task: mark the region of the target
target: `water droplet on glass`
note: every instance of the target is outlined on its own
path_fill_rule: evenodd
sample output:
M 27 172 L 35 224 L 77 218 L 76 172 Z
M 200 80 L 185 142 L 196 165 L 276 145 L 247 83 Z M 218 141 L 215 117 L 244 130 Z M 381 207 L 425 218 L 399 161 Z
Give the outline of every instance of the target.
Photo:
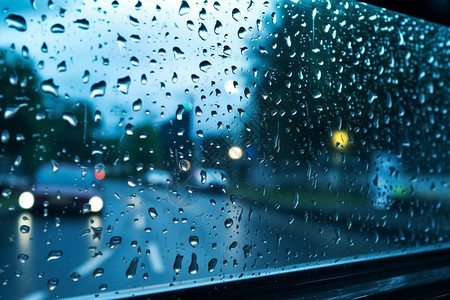
M 250 245 L 245 245 L 243 248 L 244 253 L 244 257 L 247 258 L 251 257 L 251 252 L 252 246 Z
M 219 35 L 221 33 L 223 26 L 221 22 L 220 21 L 216 21 L 216 23 L 214 27 L 214 30 L 215 34 Z
M 182 159 L 179 163 L 180 170 L 182 170 L 184 172 L 188 171 L 190 169 L 190 165 L 189 162 L 183 159 L 183 161 Z
M 232 16 L 235 21 L 239 21 L 240 17 L 240 13 L 241 14 L 239 10 L 240 9 L 234 8 L 232 11 Z
M 16 135 L 16 140 L 17 142 L 21 142 L 25 140 L 25 136 L 23 134 L 19 133 Z M 3 137 L 3 132 L 2 134 L 2 139 Z M 3 142 L 3 139 L 2 140 Z
M 37 10 L 36 1 L 37 0 L 30 0 L 30 3 L 33 9 L 36 10 Z
M 288 218 L 288 223 L 291 224 L 294 222 L 295 218 L 293 215 L 289 215 Z
M 139 61 L 138 58 L 137 59 L 134 55 L 132 58 L 131 56 L 130 62 L 133 66 L 137 66 L 139 65 Z
M 107 288 L 107 284 L 102 284 L 99 286 L 99 290 L 101 291 L 105 291 Z
M 91 227 L 93 232 L 92 238 L 93 240 L 97 239 L 100 240 L 102 233 L 103 228 L 101 227 Z
M 48 51 L 48 47 L 46 43 L 44 42 L 41 47 L 41 51 L 44 53 L 47 53 Z
M 76 116 L 72 113 L 68 112 L 64 112 L 62 117 L 63 119 L 64 120 L 68 122 L 72 127 L 76 127 L 77 125 L 77 121 Z
M 82 78 L 82 82 L 84 83 L 88 83 L 90 76 L 90 72 L 87 70 L 85 70 L 83 75 Z
M 297 190 L 295 190 L 294 193 L 293 205 L 292 208 L 295 209 L 298 207 L 299 201 L 299 194 Z
M 218 260 L 216 258 L 212 258 L 208 263 L 208 270 L 210 273 L 213 272 L 217 264 Z
M 165 56 L 166 54 L 166 50 L 163 48 L 161 48 L 158 50 L 158 54 L 161 56 Z
M 130 153 L 127 151 L 126 150 L 123 154 L 123 160 L 124 162 L 129 160 L 130 158 Z
M 16 115 L 19 110 L 22 106 L 23 105 L 9 104 L 6 108 L 4 114 L 4 119 L 10 119 Z
M 102 268 L 96 268 L 93 272 L 93 276 L 96 277 L 102 276 L 104 273 L 104 269 Z
M 22 49 L 22 56 L 25 58 L 29 58 L 29 49 L 25 46 L 23 46 Z
M 189 4 L 185 1 L 183 0 L 181 3 L 179 10 L 179 12 L 178 12 L 180 16 L 182 16 L 188 13 L 189 13 L 190 9 L 190 8 Z
M 319 91 L 314 91 L 312 95 L 313 98 L 316 99 L 320 98 L 322 95 Z
M 192 253 L 191 260 L 192 260 L 188 270 L 190 274 L 194 274 L 198 273 L 198 272 L 197 255 L 194 253 Z
M 19 262 L 24 263 L 29 259 L 29 256 L 25 254 L 19 254 L 18 257 Z
M 20 232 L 24 234 L 27 233 L 29 233 L 30 229 L 31 228 L 27 225 L 22 225 L 20 228 Z
M 373 231 L 373 236 L 375 245 L 379 240 L 379 235 L 377 231 Z
M 4 189 L 1 194 L 2 196 L 3 197 L 9 199 L 10 195 L 11 197 L 12 191 L 11 189 Z
M 399 117 L 403 117 L 405 115 L 405 111 L 402 105 L 400 104 L 399 103 L 398 111 L 398 115 Z
M 22 16 L 13 14 L 9 14 L 5 19 L 6 24 L 9 28 L 13 28 L 21 32 L 26 31 L 27 27 L 26 21 Z
M 347 229 L 351 229 L 352 225 L 352 220 L 349 218 L 347 218 Z
M 198 75 L 194 74 L 192 74 L 191 77 L 192 81 L 195 83 L 199 81 L 200 77 Z
M 134 126 L 132 124 L 128 123 L 125 127 L 125 133 L 130 136 L 134 134 L 133 130 L 134 128 Z
M 127 182 L 130 187 L 135 187 L 136 185 L 136 183 L 133 177 L 132 176 L 128 176 L 127 178 Z
M 48 287 L 49 290 L 51 291 L 55 289 L 59 282 L 59 280 L 55 278 L 50 278 L 52 279 L 49 279 L 47 283 Z
M 112 248 L 116 248 L 121 244 L 122 240 L 123 239 L 119 236 L 114 236 L 110 238 L 109 247 Z
M 178 76 L 176 72 L 174 72 L 172 78 L 172 82 L 175 83 L 178 81 Z
M 122 51 L 126 49 L 126 44 L 127 40 L 122 36 L 119 33 L 118 36 L 116 40 L 120 50 Z
M 9 79 L 11 85 L 16 86 L 18 84 L 19 78 L 19 77 L 16 71 L 12 71 L 10 76 Z
M 78 25 L 79 28 L 85 30 L 89 29 L 89 22 L 88 20 L 84 18 L 85 19 L 77 19 L 77 20 L 73 22 Z
M 206 12 L 205 8 L 202 8 L 199 13 L 199 17 L 201 20 L 205 20 L 206 18 Z
M 18 155 L 15 160 L 14 162 L 14 166 L 17 167 L 19 167 L 21 165 L 22 161 L 22 156 L 20 155 Z
M 90 93 L 90 97 L 93 98 L 103 96 L 105 95 L 106 83 L 105 81 L 101 81 L 97 83 L 96 83 L 91 86 Z
M 206 61 L 202 61 L 199 65 L 200 70 L 204 72 L 207 72 L 212 66 L 212 65 L 209 61 L 205 60 Z
M 176 111 L 176 119 L 178 120 L 182 120 L 184 111 L 185 111 L 185 109 L 183 105 L 178 105 L 178 107 Z
M 201 170 L 200 172 L 201 182 L 203 184 L 205 184 L 207 179 L 207 174 L 205 170 Z
M 65 72 L 67 69 L 66 63 L 67 62 L 63 61 L 57 65 L 57 71 L 60 72 Z
M 240 27 L 238 30 L 238 34 L 237 32 L 239 38 L 242 39 L 246 36 L 247 32 L 245 28 L 244 27 Z
M 148 212 L 151 218 L 154 219 L 158 216 L 158 214 L 155 208 L 152 207 L 148 209 Z
M 141 99 L 137 99 L 133 104 L 133 110 L 136 111 L 140 111 L 142 107 L 142 101 Z
M 142 74 L 141 79 L 141 83 L 142 85 L 146 85 L 148 82 L 147 78 L 145 74 Z
M 94 122 L 102 121 L 101 120 L 102 118 L 101 113 L 98 109 L 97 111 L 96 109 L 94 117 Z
M 59 163 L 52 159 L 51 162 L 52 166 L 52 170 L 54 174 L 55 173 L 59 170 L 60 166 Z
M 194 248 L 197 247 L 199 243 L 199 239 L 198 236 L 191 236 L 189 237 L 189 241 L 190 245 Z
M 78 281 L 81 277 L 81 275 L 80 274 L 76 272 L 72 272 L 70 276 L 70 278 L 74 281 Z
M 247 99 L 250 98 L 251 94 L 250 90 L 247 86 L 244 90 L 244 95 Z
M 47 257 L 47 261 L 58 259 L 62 257 L 63 253 L 61 250 L 52 250 L 48 253 Z
M 224 224 L 227 229 L 231 227 L 233 224 L 233 220 L 231 218 L 227 218 L 224 223 Z
M 184 52 L 178 47 L 173 47 L 173 51 L 174 57 L 176 60 L 184 57 Z
M 39 120 L 37 121 L 42 120 L 43 120 L 47 117 L 42 113 L 37 113 L 36 116 L 36 120 Z
M 129 86 L 131 82 L 131 80 L 129 76 L 127 76 L 123 78 L 119 78 L 117 82 L 117 87 L 118 91 L 119 91 L 124 94 L 128 94 L 129 88 Z
M 182 268 L 182 261 L 184 256 L 183 256 L 179 254 L 177 254 L 173 265 L 173 270 L 178 273 Z
M 57 23 L 50 27 L 52 28 L 50 29 L 52 33 L 64 33 L 65 31 L 65 27 L 61 24 Z
M 230 245 L 228 249 L 231 251 L 232 251 L 236 248 L 238 243 L 236 242 L 238 241 L 233 241 Z
M 206 40 L 208 36 L 208 32 L 206 27 L 202 22 L 199 28 L 198 33 L 198 34 L 200 38 L 204 41 Z
M 46 93 L 48 93 L 56 97 L 58 97 L 58 90 L 59 86 L 55 85 L 52 78 L 48 80 L 46 80 L 41 83 L 41 90 Z

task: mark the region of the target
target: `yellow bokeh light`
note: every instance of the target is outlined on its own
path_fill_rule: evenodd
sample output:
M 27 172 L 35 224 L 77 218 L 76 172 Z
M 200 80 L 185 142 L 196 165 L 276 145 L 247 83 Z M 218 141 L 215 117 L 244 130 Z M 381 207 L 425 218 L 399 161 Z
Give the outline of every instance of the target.
M 342 150 L 346 149 L 349 145 L 349 137 L 348 133 L 344 130 L 337 130 L 335 131 L 334 131 L 331 138 L 333 146 L 335 149 Z

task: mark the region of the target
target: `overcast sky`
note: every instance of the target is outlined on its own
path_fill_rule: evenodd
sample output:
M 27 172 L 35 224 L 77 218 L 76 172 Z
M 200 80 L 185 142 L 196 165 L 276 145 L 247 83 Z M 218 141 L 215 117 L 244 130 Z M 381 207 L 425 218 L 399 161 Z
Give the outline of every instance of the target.
M 179 104 L 198 106 L 203 110 L 202 117 L 196 117 L 203 125 L 196 124 L 194 131 L 201 129 L 206 133 L 215 131 L 218 121 L 231 125 L 237 114 L 237 108 L 245 109 L 252 99 L 244 96 L 244 87 L 249 87 L 252 93 L 252 69 L 258 62 L 242 53 L 241 48 L 250 46 L 249 41 L 258 37 L 261 33 L 257 27 L 257 20 L 262 19 L 265 26 L 264 13 L 270 9 L 260 1 L 256 3 L 245 1 L 220 1 L 220 7 L 215 1 L 201 2 L 188 1 L 189 9 L 185 9 L 179 14 L 181 1 L 142 1 L 140 7 L 135 7 L 136 1 L 120 1 L 117 7 L 109 1 L 54 1 L 52 6 L 47 5 L 48 1 L 19 0 L 2 4 L 3 20 L 0 30 L 0 46 L 8 49 L 13 42 L 19 54 L 24 45 L 29 49 L 30 58 L 36 65 L 40 61 L 44 61 L 44 68 L 38 71 L 42 81 L 50 79 L 58 86 L 59 99 L 52 96 L 55 101 L 63 101 L 66 94 L 73 100 L 87 100 L 102 113 L 103 130 L 113 134 L 124 130 L 117 126 L 120 118 L 137 126 L 144 121 L 154 124 L 173 118 Z M 6 19 L 12 14 L 22 16 L 26 21 L 27 29 L 23 32 L 7 26 L 12 23 Z M 104 95 L 92 98 L 91 89 L 93 85 L 103 81 L 106 85 Z M 128 76 L 131 80 L 126 94 L 124 86 L 118 87 L 118 79 Z M 138 99 L 142 99 L 142 108 L 138 111 L 133 111 L 133 103 Z M 205 72 L 200 69 L 200 64 L 206 61 L 212 65 Z M 65 62 L 65 71 L 57 72 L 58 65 Z M 173 47 L 177 47 L 185 54 L 174 55 Z M 217 22 L 222 24 L 221 32 L 214 33 Z M 88 82 L 82 82 L 85 71 L 90 73 Z M 47 53 L 40 51 L 44 41 L 48 48 Z M 247 32 L 239 38 L 238 33 L 241 27 Z M 227 103 L 234 107 L 232 114 L 227 111 Z M 142 85 L 141 78 L 144 73 L 148 82 Z M 192 75 L 199 76 L 195 83 L 192 79 Z M 216 117 L 211 116 L 212 111 L 218 112 Z M 220 90 L 221 95 L 217 96 L 216 89 Z M 238 83 L 236 88 L 231 82 Z M 207 32 L 201 31 L 202 26 Z

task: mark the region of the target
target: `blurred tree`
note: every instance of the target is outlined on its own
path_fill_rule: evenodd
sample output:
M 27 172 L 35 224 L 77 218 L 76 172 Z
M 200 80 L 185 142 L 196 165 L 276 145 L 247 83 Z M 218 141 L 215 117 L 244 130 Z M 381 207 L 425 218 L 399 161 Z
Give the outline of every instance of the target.
M 260 76 L 258 96 L 262 127 L 261 136 L 262 146 L 272 164 L 281 167 L 303 165 L 307 162 L 326 169 L 329 164 L 320 162 L 331 159 L 330 152 L 356 156 L 355 162 L 369 163 L 371 153 L 378 150 L 389 151 L 403 156 L 403 160 L 413 168 L 419 165 L 417 157 L 423 166 L 432 165 L 431 161 L 445 158 L 445 144 L 439 140 L 444 134 L 442 124 L 447 124 L 446 111 L 438 109 L 448 104 L 448 52 L 443 49 L 448 36 L 448 29 L 444 27 L 430 26 L 424 21 L 399 16 L 395 13 L 352 2 L 353 7 L 346 9 L 344 3 L 337 3 L 332 7 L 336 11 L 346 12 L 338 15 L 328 9 L 326 0 L 308 4 L 279 6 L 278 16 L 283 16 L 282 21 L 275 24 L 268 22 L 265 29 L 271 33 L 263 42 L 255 39 L 253 47 Z M 339 149 L 340 145 L 333 144 L 332 134 L 337 130 L 345 130 L 350 136 L 349 147 L 345 152 Z M 414 39 L 416 32 L 420 32 L 427 41 Z M 376 20 L 368 21 L 375 13 L 380 15 Z M 409 22 L 416 24 L 416 31 L 412 31 Z
M 86 102 L 71 102 L 43 94 L 40 87 L 41 81 L 32 61 L 28 58 L 26 59 L 8 50 L 2 50 L 0 54 L 0 132 L 1 136 L 0 147 L 0 153 L 2 157 L 1 172 L 4 173 L 13 170 L 26 174 L 30 174 L 40 165 L 53 159 L 59 162 L 64 161 L 73 161 L 76 155 L 82 160 L 88 160 L 91 154 L 91 143 L 97 127 L 94 122 L 87 122 L 94 119 L 92 109 Z M 45 97 L 53 97 L 48 99 L 45 102 Z

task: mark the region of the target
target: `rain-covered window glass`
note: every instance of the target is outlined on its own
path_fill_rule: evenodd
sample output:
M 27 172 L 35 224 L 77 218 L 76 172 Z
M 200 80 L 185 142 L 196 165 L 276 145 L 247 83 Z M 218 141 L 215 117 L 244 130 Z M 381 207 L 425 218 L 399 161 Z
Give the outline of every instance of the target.
M 0 225 L 0 294 L 6 299 L 25 297 L 35 299 L 103 294 L 110 297 L 145 294 L 318 267 L 449 247 L 450 179 L 449 101 L 450 28 L 356 2 L 324 0 L 300 1 L 99 1 L 19 0 L 1 2 L 0 49 Z

